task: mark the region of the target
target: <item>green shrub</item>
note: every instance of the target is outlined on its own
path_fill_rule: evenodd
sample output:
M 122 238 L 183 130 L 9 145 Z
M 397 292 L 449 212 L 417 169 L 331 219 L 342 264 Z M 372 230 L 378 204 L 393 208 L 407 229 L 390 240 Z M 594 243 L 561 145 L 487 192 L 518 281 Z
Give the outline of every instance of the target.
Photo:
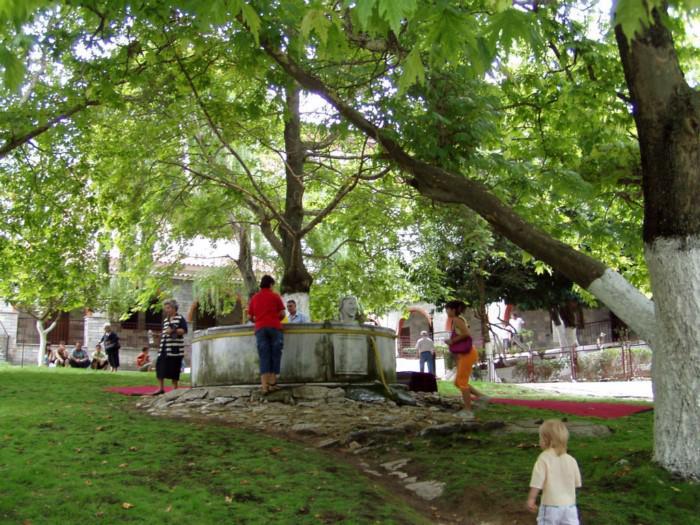
M 535 381 L 547 382 L 557 378 L 558 373 L 564 368 L 566 360 L 562 359 L 538 359 L 534 361 L 534 377 Z M 516 377 L 526 381 L 529 380 L 528 365 L 528 361 L 519 361 L 515 366 L 514 377 Z

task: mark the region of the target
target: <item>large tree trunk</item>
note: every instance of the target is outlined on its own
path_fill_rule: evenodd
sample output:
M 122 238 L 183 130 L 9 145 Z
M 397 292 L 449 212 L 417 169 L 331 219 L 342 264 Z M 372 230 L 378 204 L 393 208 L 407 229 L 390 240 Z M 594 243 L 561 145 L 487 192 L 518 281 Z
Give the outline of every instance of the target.
M 641 153 L 645 207 L 644 231 L 645 251 L 655 302 L 657 324 L 652 340 L 654 350 L 652 372 L 655 400 L 655 459 L 667 469 L 685 476 L 700 478 L 700 447 L 697 442 L 700 431 L 700 325 L 697 321 L 697 313 L 700 309 L 700 207 L 696 202 L 700 189 L 700 95 L 687 84 L 680 68 L 671 33 L 661 22 L 666 14 L 654 9 L 648 27 L 642 27 L 631 42 L 618 25 L 616 32 L 619 50 L 633 106 Z
M 291 229 L 282 228 L 280 232 L 282 244 L 282 253 L 280 253 L 284 266 L 284 271 L 280 288 L 282 294 L 308 293 L 312 283 L 312 278 L 304 264 L 300 231 L 303 227 L 304 165 L 304 148 L 301 136 L 300 105 L 300 88 L 295 82 L 286 87 L 286 108 L 284 126 L 284 135 L 286 155 L 285 173 L 286 177 L 286 192 L 284 218 Z
M 248 296 L 258 290 L 258 285 L 257 278 L 254 272 L 250 234 L 250 227 L 246 224 L 242 224 L 232 219 L 230 223 L 235 235 L 239 248 L 238 256 L 234 261 L 243 279 L 244 284 Z

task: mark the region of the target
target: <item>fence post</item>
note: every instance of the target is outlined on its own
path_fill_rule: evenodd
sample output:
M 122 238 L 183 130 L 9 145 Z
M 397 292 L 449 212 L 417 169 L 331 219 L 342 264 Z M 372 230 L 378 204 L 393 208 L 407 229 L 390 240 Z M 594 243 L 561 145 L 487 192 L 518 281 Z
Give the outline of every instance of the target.
M 577 346 L 573 345 L 570 348 L 570 360 L 571 374 L 571 378 L 572 382 L 577 380 L 576 361 L 576 347 Z
M 634 376 L 633 363 L 632 359 L 631 346 L 628 341 L 625 341 L 623 348 L 625 348 L 627 353 L 627 361 L 629 372 L 627 378 L 628 382 L 632 380 Z
M 627 373 L 626 358 L 625 345 L 624 340 L 621 344 L 621 359 L 622 371 L 622 375 L 624 379 L 627 379 Z

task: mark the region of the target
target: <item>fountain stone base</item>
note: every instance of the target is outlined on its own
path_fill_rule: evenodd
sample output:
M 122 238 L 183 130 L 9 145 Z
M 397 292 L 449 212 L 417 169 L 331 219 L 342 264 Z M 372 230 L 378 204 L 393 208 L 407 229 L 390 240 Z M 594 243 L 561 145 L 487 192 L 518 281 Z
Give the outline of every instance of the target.
M 385 382 L 396 382 L 395 332 L 391 329 L 367 325 L 330 322 L 321 323 L 284 324 L 284 347 L 282 355 L 280 383 L 364 383 L 384 378 Z M 216 327 L 194 332 L 192 347 L 192 386 L 234 385 L 255 384 L 259 382 L 259 363 L 254 333 L 252 325 L 238 325 Z

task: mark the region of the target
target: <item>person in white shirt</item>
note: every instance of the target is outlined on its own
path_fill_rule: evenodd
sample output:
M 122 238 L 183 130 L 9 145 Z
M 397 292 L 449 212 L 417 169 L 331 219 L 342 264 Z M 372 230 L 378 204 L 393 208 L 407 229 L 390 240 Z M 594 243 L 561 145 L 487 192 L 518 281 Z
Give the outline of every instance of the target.
M 426 362 L 428 366 L 428 372 L 433 375 L 435 375 L 435 348 L 433 340 L 428 335 L 427 331 L 424 330 L 420 332 L 421 337 L 416 341 L 416 348 L 420 361 L 420 373 L 424 372 Z
M 287 302 L 287 307 L 288 315 L 287 317 L 288 323 L 308 323 L 309 321 L 308 317 L 302 313 L 297 311 L 297 307 L 296 303 L 294 299 L 289 299 Z
M 509 323 L 512 328 L 513 333 L 511 337 L 511 343 L 518 345 L 522 344 L 522 340 L 520 334 L 522 330 L 525 323 L 524 319 L 517 313 L 513 313 L 511 319 Z
M 539 429 L 540 445 L 543 451 L 539 456 L 533 468 L 526 507 L 532 512 L 537 512 L 536 498 L 542 489 L 542 495 L 537 520 L 537 525 L 579 525 L 578 511 L 576 505 L 576 489 L 582 485 L 580 472 L 576 460 L 567 453 L 567 448 L 569 433 L 564 423 L 556 418 L 544 422 Z

